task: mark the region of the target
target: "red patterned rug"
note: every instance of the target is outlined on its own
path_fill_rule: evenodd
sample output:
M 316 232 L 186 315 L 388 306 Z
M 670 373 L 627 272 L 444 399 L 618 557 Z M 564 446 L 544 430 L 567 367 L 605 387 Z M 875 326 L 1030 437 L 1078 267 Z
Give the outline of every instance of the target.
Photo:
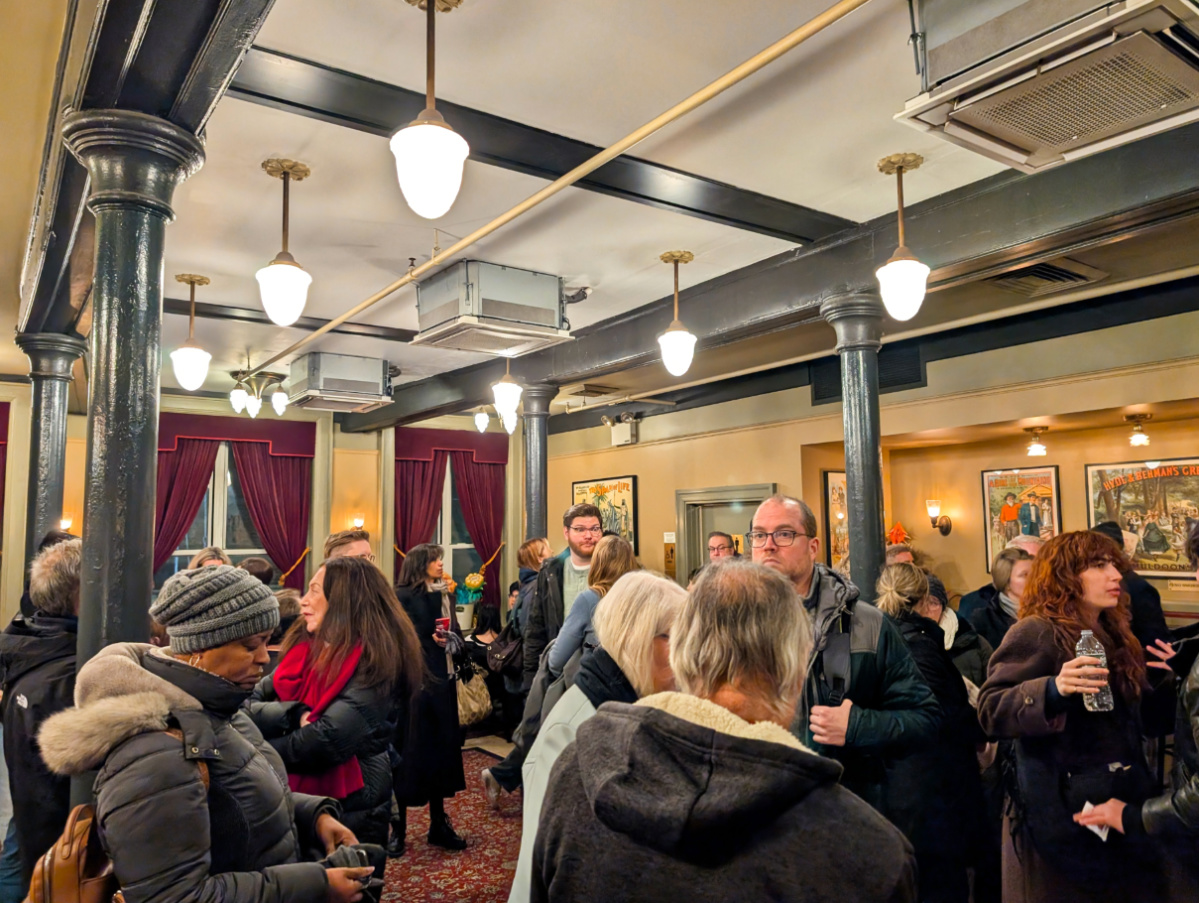
M 522 823 L 521 793 L 505 796 L 498 812 L 491 809 L 484 795 L 480 778 L 481 770 L 497 762 L 497 758 L 481 750 L 469 749 L 462 752 L 468 790 L 447 801 L 446 810 L 456 831 L 467 839 L 469 846 L 464 852 L 452 852 L 427 844 L 428 809 L 408 809 L 407 851 L 399 860 L 389 860 L 383 903 L 506 903 L 513 878 L 519 852 Z

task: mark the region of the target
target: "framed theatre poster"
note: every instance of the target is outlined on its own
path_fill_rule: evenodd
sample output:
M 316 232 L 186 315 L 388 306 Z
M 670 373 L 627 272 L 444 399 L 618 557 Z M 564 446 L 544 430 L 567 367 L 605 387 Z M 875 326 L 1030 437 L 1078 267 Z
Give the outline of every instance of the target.
M 833 568 L 838 568 L 849 555 L 848 519 L 846 485 L 846 473 L 825 471 L 824 476 L 824 523 L 826 542 L 826 563 Z
M 1029 468 L 982 471 L 982 482 L 985 523 L 987 570 L 997 553 L 1004 549 L 1010 540 L 1021 534 L 1037 536 L 1047 540 L 1061 533 L 1060 496 L 1057 465 Z
M 1088 493 L 1088 525 L 1092 527 L 1104 521 L 1116 521 L 1125 533 L 1126 545 L 1137 571 L 1145 576 L 1174 577 L 1189 576 L 1195 572 L 1186 559 L 1186 540 L 1190 529 L 1199 518 L 1199 458 L 1184 458 L 1163 461 L 1086 465 Z
M 586 502 L 597 506 L 601 513 L 603 527 L 605 531 L 619 534 L 633 545 L 635 554 L 639 554 L 637 522 L 637 476 L 622 476 L 597 480 L 572 483 L 572 498 L 574 504 Z

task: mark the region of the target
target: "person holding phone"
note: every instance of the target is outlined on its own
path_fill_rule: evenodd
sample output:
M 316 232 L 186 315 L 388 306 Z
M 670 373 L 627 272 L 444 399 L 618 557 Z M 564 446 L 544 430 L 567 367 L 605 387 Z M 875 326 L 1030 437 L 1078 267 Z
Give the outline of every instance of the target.
M 429 844 L 452 850 L 466 849 L 466 841 L 455 832 L 445 810 L 445 800 L 466 787 L 461 754 L 462 734 L 458 718 L 457 691 L 454 681 L 454 654 L 461 654 L 466 646 L 455 616 L 454 602 L 445 582 L 442 546 L 423 543 L 408 551 L 402 566 L 395 593 L 414 624 L 424 655 L 427 676 L 406 724 L 397 728 L 396 748 L 403 760 L 395 772 L 394 785 L 398 814 L 392 821 L 393 838 L 388 855 L 402 855 L 406 828 L 406 808 L 428 805 L 430 814 Z

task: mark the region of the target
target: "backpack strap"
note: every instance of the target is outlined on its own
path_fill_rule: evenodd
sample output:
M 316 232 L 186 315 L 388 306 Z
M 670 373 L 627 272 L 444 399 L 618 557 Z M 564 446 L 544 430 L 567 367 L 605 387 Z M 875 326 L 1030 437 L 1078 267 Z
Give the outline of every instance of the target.
M 847 616 L 838 617 L 834 630 L 828 634 L 825 647 L 822 654 L 823 676 L 825 684 L 829 691 L 829 705 L 834 708 L 841 705 L 848 691 L 851 669 L 851 650 L 850 646 L 851 632 L 846 629 Z
M 199 772 L 200 778 L 207 794 L 210 787 L 210 775 L 207 763 L 202 759 L 195 759 Z M 182 729 L 172 727 L 164 732 L 182 743 L 186 743 Z

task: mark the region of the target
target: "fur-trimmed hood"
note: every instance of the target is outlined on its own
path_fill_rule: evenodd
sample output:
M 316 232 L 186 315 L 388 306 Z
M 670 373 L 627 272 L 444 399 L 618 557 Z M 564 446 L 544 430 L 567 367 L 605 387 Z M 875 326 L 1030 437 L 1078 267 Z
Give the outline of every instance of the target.
M 79 671 L 75 689 L 75 706 L 47 719 L 39 732 L 38 741 L 43 758 L 53 772 L 63 775 L 76 775 L 98 768 L 114 748 L 133 737 L 146 732 L 167 730 L 170 712 L 203 710 L 201 702 L 177 686 L 149 671 L 142 665 L 146 656 L 166 654 L 149 645 L 128 643 L 109 646 L 102 650 Z

